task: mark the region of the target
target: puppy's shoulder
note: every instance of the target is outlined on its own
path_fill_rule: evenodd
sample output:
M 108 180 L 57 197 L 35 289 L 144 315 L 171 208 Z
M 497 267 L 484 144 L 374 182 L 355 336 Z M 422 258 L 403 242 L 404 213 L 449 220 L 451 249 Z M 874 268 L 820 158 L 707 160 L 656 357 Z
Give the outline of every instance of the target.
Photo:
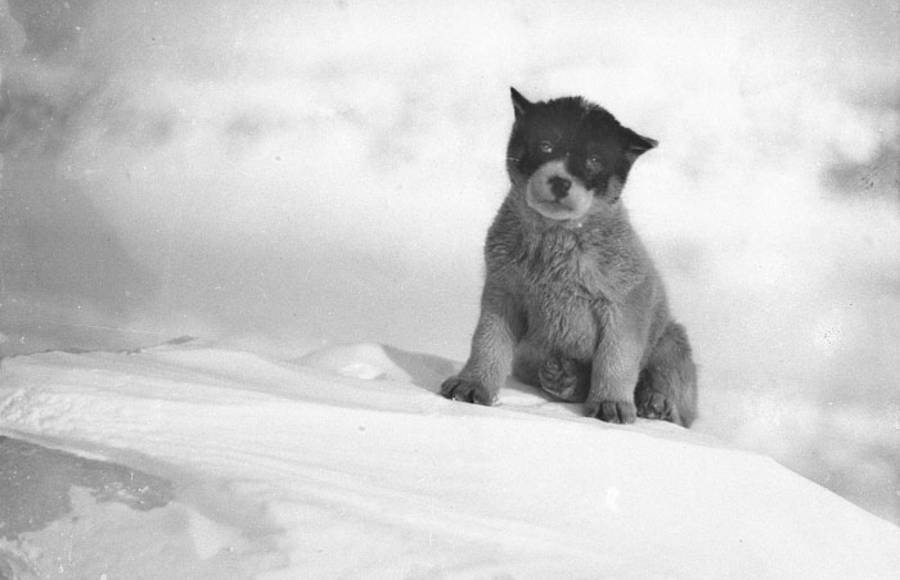
M 522 223 L 520 217 L 512 206 L 512 202 L 508 197 L 502 205 L 489 228 L 485 244 L 485 257 L 489 266 L 498 266 L 520 262 L 524 250 L 524 240 L 526 233 Z
M 605 278 L 610 286 L 618 290 L 617 294 L 625 294 L 640 283 L 658 284 L 659 278 L 651 257 L 642 241 L 628 219 L 627 214 L 623 213 L 615 218 L 592 223 L 583 233 L 583 246 L 591 258 L 586 262 L 591 265 Z

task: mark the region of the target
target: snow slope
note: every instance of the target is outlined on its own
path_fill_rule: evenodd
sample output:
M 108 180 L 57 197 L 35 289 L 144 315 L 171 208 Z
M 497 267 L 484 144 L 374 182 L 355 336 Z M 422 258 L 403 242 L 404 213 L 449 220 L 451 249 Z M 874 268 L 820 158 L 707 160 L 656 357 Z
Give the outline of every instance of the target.
M 79 472 L 128 470 L 144 484 L 115 486 L 115 503 L 83 481 L 69 490 L 71 508 L 36 529 L 0 524 L 0 574 L 18 578 L 606 578 L 890 578 L 900 567 L 900 530 L 761 456 L 736 450 L 668 423 L 643 421 L 626 428 L 580 417 L 577 407 L 551 403 L 532 390 L 510 382 L 498 407 L 488 408 L 447 401 L 434 392 L 454 365 L 443 359 L 374 344 L 324 348 L 292 360 L 279 360 L 211 344 L 188 342 L 127 353 L 48 353 L 4 359 L 0 399 L 0 433 L 15 438 L 0 441 L 0 450 L 27 441 L 53 449 L 28 453 L 75 453 Z M 37 470 L 29 475 L 38 490 L 51 488 Z M 11 486 L 0 489 L 0 507 L 9 502 Z M 132 496 L 155 499 L 141 511 Z

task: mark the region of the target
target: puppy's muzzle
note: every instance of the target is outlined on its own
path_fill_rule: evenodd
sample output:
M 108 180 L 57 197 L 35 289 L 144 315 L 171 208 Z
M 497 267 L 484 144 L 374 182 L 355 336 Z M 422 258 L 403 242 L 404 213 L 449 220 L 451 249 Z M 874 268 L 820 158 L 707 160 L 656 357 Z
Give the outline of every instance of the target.
M 564 160 L 554 160 L 544 164 L 537 169 L 528 180 L 525 193 L 525 198 L 528 206 L 545 217 L 554 220 L 578 220 L 590 210 L 593 202 L 593 193 L 585 187 L 584 183 L 567 171 Z
M 565 198 L 568 194 L 572 184 L 572 181 L 566 178 L 556 175 L 555 175 L 548 178 L 548 183 L 551 192 L 555 199 L 558 200 Z

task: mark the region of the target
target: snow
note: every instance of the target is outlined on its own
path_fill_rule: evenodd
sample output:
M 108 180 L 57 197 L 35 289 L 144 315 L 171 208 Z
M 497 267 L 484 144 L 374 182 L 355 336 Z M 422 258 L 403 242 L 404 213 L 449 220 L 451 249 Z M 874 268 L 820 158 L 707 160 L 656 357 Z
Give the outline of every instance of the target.
M 790 476 L 760 457 L 727 450 L 732 446 L 766 455 L 889 522 L 900 524 L 900 202 L 900 126 L 896 58 L 900 51 L 900 15 L 893 0 L 705 3 L 638 0 L 622 4 L 523 1 L 398 3 L 176 0 L 0 0 L 0 384 L 6 404 L 0 430 L 60 451 L 49 464 L 90 456 L 164 476 L 179 484 L 179 497 L 153 513 L 133 514 L 120 505 L 90 504 L 76 488 L 71 502 L 94 515 L 43 533 L 42 546 L 69 535 L 102 533 L 91 521 L 156 517 L 177 534 L 165 550 L 204 529 L 207 578 L 281 565 L 263 555 L 292 554 L 290 532 L 279 532 L 273 506 L 335 527 L 335 543 L 365 526 L 333 519 L 328 497 L 297 513 L 288 494 L 265 495 L 284 480 L 218 474 L 263 461 L 252 444 L 283 428 L 284 452 L 260 451 L 276 469 L 306 436 L 342 448 L 361 437 L 326 409 L 393 415 L 409 403 L 437 426 L 456 418 L 499 441 L 474 441 L 446 426 L 464 444 L 486 453 L 513 444 L 495 433 L 517 416 L 547 442 L 566 434 L 607 449 L 615 436 L 666 463 L 638 441 L 700 443 L 729 457 L 746 459 L 777 481 Z M 430 391 L 465 358 L 477 315 L 484 235 L 508 185 L 502 159 L 511 119 L 510 84 L 533 100 L 577 93 L 603 104 L 628 125 L 662 143 L 636 165 L 623 198 L 668 284 L 674 313 L 688 329 L 700 367 L 701 414 L 690 435 L 649 422 L 624 431 L 582 422 L 576 408 L 556 405 L 511 384 L 499 409 L 460 409 L 432 399 Z M 208 352 L 192 343 L 137 354 L 33 355 L 46 350 L 129 351 L 185 335 L 208 339 Z M 189 455 L 185 447 L 209 440 L 201 426 L 220 436 L 224 455 L 244 437 L 251 449 L 239 460 Z M 621 486 L 596 491 L 597 505 L 622 505 L 630 498 Z M 299 384 L 304 394 L 330 392 L 293 422 Z M 573 474 L 571 449 L 555 444 L 551 464 Z M 466 549 L 489 569 L 499 553 L 467 540 Z M 232 559 L 220 550 L 235 529 L 248 541 Z M 791 508 L 774 529 L 785 534 L 807 515 Z M 403 441 L 388 466 L 421 459 Z M 179 575 L 194 575 L 194 553 L 179 552 Z M 362 543 L 398 542 L 386 524 Z M 45 576 L 59 566 L 32 554 L 28 560 Z M 429 431 L 417 437 L 446 452 L 448 443 Z M 99 386 L 108 372 L 121 380 L 114 393 Z M 305 561 L 332 564 L 334 556 L 309 553 Z M 220 434 L 227 417 L 247 427 Z M 168 412 L 185 423 L 161 429 Z M 137 544 L 161 547 L 153 538 L 131 536 Z M 528 478 L 548 476 L 528 463 Z M 122 557 L 122 576 L 137 577 Z M 530 434 L 516 440 L 539 447 Z M 836 523 L 820 529 L 846 534 Z
M 762 456 L 740 451 L 667 423 L 642 420 L 630 427 L 608 425 L 580 416 L 577 406 L 552 403 L 530 388 L 510 383 L 499 407 L 488 408 L 444 400 L 435 392 L 449 362 L 372 343 L 321 348 L 297 360 L 278 360 L 196 341 L 130 353 L 46 353 L 4 360 L 4 382 L 0 392 L 0 424 L 7 435 L 128 467 L 144 474 L 145 487 L 175 487 L 163 504 L 141 512 L 71 486 L 71 510 L 40 530 L 23 533 L 0 546 L 23 578 L 36 577 L 118 577 L 277 578 L 394 577 L 512 578 L 888 578 L 900 564 L 900 530 Z M 141 557 L 126 556 L 141 545 Z

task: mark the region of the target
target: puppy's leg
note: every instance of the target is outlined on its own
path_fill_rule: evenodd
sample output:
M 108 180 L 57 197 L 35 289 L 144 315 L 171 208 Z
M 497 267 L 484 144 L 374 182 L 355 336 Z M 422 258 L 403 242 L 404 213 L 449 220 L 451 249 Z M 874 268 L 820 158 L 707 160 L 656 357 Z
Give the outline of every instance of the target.
M 518 343 L 516 349 L 512 371 L 513 376 L 519 381 L 527 385 L 540 388 L 539 372 L 544 362 L 549 355 L 546 348 L 530 343 L 526 340 Z
M 646 365 L 640 375 L 635 393 L 638 416 L 649 418 L 667 420 L 688 428 L 696 417 L 697 411 L 697 379 L 696 368 L 691 357 L 691 350 L 685 330 L 680 324 L 670 322 L 651 352 Z
M 482 299 L 481 314 L 472 341 L 470 357 L 459 374 L 446 380 L 441 387 L 441 394 L 446 398 L 487 405 L 492 405 L 496 400 L 498 391 L 509 374 L 512 363 L 515 345 L 521 337 L 524 321 L 512 296 L 501 290 L 496 290 L 486 286 Z
M 592 363 L 590 389 L 585 404 L 586 415 L 614 423 L 633 423 L 636 418 L 636 408 L 634 402 L 634 392 L 639 372 L 643 346 L 646 342 L 646 324 L 625 315 L 620 308 L 609 304 L 600 314 L 602 335 Z

